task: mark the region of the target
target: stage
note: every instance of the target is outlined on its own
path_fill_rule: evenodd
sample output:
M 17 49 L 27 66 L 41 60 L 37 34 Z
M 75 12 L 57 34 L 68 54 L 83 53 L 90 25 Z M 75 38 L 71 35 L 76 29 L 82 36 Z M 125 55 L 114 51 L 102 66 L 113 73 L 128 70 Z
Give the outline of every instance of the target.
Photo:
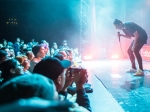
M 142 76 L 133 76 L 133 73 L 128 73 L 124 72 L 130 67 L 130 62 L 128 59 L 122 60 L 115 60 L 103 59 L 105 60 L 89 61 L 84 61 L 83 64 L 88 70 L 89 78 L 89 83 L 91 83 L 94 91 L 93 93 L 88 93 L 91 102 L 91 106 L 93 110 L 93 112 L 140 112 L 150 112 L 150 99 L 149 101 L 150 95 L 150 68 L 150 62 L 143 61 L 143 66 L 145 70 L 145 75 L 141 77 Z

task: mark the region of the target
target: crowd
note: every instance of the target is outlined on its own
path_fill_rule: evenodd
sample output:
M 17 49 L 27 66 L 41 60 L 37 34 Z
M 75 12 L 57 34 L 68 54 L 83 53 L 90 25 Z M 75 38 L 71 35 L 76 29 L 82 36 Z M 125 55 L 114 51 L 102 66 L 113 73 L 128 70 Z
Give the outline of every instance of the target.
M 51 48 L 46 40 L 41 40 L 41 43 L 35 42 L 33 38 L 29 43 L 25 44 L 24 41 L 17 38 L 15 42 L 16 43 L 8 42 L 4 38 L 3 41 L 0 45 L 0 106 L 1 110 L 6 111 L 19 111 L 23 112 L 28 111 L 39 111 L 44 112 L 42 111 L 65 112 L 85 112 L 92 111 L 87 93 L 93 92 L 93 90 L 88 82 L 88 74 L 86 69 L 82 67 L 81 60 L 77 49 L 72 49 L 67 46 L 67 41 L 65 40 L 63 41 L 61 46 L 59 48 L 56 42 L 53 43 Z

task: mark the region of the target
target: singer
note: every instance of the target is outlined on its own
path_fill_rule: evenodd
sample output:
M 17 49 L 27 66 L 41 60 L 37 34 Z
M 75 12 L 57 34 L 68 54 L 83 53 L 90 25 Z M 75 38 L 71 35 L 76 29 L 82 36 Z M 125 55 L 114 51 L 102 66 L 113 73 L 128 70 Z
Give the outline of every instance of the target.
M 125 72 L 136 73 L 133 75 L 138 76 L 143 76 L 144 74 L 142 60 L 142 58 L 139 52 L 140 50 L 143 46 L 143 45 L 147 43 L 147 35 L 144 29 L 138 25 L 133 22 L 127 22 L 123 23 L 123 22 L 117 19 L 115 19 L 114 23 L 114 27 L 115 25 L 116 29 L 121 30 L 125 33 L 124 34 L 120 34 L 120 32 L 118 32 L 118 37 L 120 38 L 121 36 L 127 38 L 131 39 L 131 37 L 134 37 L 134 39 L 131 43 L 130 47 L 128 49 L 128 51 L 127 51 L 132 65 L 131 68 L 130 68 Z M 135 63 L 135 56 L 139 65 L 139 69 L 137 70 Z

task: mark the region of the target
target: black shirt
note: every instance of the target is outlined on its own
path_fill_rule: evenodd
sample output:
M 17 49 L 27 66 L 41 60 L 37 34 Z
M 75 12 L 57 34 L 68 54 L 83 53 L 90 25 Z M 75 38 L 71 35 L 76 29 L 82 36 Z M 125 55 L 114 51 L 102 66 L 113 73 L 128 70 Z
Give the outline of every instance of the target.
M 147 42 L 147 35 L 144 29 L 138 25 L 133 22 L 125 22 L 124 25 L 125 25 L 125 29 L 122 29 L 125 34 L 130 37 L 134 37 L 134 34 L 137 30 L 139 37 L 138 35 L 137 43 L 141 43 L 146 44 Z

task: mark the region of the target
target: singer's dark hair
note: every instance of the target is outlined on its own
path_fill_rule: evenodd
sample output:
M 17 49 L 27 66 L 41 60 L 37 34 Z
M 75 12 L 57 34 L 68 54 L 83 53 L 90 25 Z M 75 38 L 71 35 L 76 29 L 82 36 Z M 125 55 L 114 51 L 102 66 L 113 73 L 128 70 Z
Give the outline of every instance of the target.
M 115 19 L 114 24 L 122 24 L 122 21 L 117 19 Z

